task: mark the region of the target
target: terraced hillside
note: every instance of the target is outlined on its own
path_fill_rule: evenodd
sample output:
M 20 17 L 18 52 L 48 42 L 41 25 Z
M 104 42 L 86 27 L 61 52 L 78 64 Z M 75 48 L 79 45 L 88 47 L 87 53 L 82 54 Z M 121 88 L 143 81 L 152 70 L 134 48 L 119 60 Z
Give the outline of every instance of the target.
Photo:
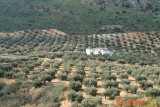
M 153 32 L 143 33 L 139 32 L 129 33 L 106 34 L 94 35 L 67 35 L 66 33 L 58 31 L 55 29 L 51 29 L 49 30 L 32 30 L 22 31 L 11 33 L 1 33 L 0 36 L 0 49 L 1 54 L 7 53 L 22 54 L 26 54 L 30 52 L 36 51 L 57 52 L 84 52 L 86 48 L 107 48 L 110 50 L 117 52 L 140 52 L 157 54 L 159 52 L 160 42 L 160 33 L 158 32 Z
M 160 79 L 159 81 L 160 68 L 151 66 L 130 65 L 126 64 L 117 64 L 114 62 L 106 62 L 94 60 L 85 59 L 82 60 L 80 55 L 76 54 L 71 56 L 65 55 L 62 57 L 51 59 L 46 57 L 42 58 L 33 56 L 29 56 L 24 58 L 18 57 L 20 58 L 11 57 L 13 58 L 0 58 L 0 85 L 0 90 L 1 94 L 0 103 L 6 106 L 27 106 L 32 107 L 33 105 L 37 105 L 36 107 L 43 105 L 49 105 L 61 107 L 80 106 L 80 105 L 85 107 L 93 105 L 96 107 L 97 105 L 106 107 L 106 105 L 113 106 L 118 106 L 117 101 L 128 101 L 132 100 L 134 106 L 145 105 L 149 105 L 148 97 L 152 97 L 158 99 L 160 90 Z M 124 104 L 129 106 L 128 102 Z M 6 79 L 11 80 L 9 83 Z M 140 103 L 136 103 L 137 101 L 142 102 Z

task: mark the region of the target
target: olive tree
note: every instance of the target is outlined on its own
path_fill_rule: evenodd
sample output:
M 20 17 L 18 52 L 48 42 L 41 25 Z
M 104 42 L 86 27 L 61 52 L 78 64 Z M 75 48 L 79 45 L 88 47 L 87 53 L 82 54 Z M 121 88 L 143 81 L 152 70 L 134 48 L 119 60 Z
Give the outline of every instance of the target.
M 79 81 L 70 81 L 69 86 L 69 88 L 75 90 L 75 91 L 79 91 L 81 89 L 82 85 L 83 84 Z
M 105 95 L 105 99 L 107 95 L 109 98 L 109 99 L 113 99 L 120 94 L 120 90 L 116 88 L 108 88 L 104 91 L 106 92 L 101 93 L 103 94 L 104 97 Z
M 89 95 L 96 96 L 97 92 L 97 89 L 94 87 L 90 87 L 85 89 L 85 93 Z
M 84 79 L 83 82 L 84 85 L 88 87 L 95 86 L 93 87 L 97 87 L 97 80 L 92 78 L 87 78 L 89 79 Z

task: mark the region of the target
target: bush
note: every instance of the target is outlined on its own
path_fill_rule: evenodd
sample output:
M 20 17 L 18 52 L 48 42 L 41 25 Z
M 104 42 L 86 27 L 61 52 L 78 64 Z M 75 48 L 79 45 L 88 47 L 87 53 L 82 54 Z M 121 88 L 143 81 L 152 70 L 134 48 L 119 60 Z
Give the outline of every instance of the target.
M 2 90 L 5 85 L 4 81 L 0 80 L 0 90 Z
M 47 73 L 51 76 L 52 76 L 53 79 L 55 76 L 56 71 L 52 70 L 49 70 Z
M 46 81 L 50 81 L 49 82 L 53 79 L 51 78 L 53 77 L 48 74 L 43 74 L 45 75 L 41 75 L 40 80 L 44 82 Z
M 118 77 L 121 79 L 128 79 L 128 75 L 123 73 L 121 73 Z
M 90 78 L 86 79 L 85 80 L 84 78 L 83 83 L 86 87 L 91 87 L 92 86 L 97 87 L 97 80 Z
M 63 80 L 67 80 L 68 75 L 65 73 L 58 73 L 57 76 L 58 79 Z
M 116 80 L 118 78 L 112 74 L 102 74 L 101 77 L 102 80 Z
M 90 73 L 88 76 L 88 78 L 91 78 L 96 79 L 100 76 L 96 73 Z
M 81 103 L 81 107 L 97 107 L 98 105 L 102 105 L 102 99 L 98 97 L 97 98 L 91 99 L 92 98 L 87 98 L 82 101 Z
M 143 88 L 141 89 L 146 90 L 148 88 L 154 87 L 153 86 L 153 84 L 148 82 L 148 84 L 146 80 L 143 80 L 139 82 L 140 84 L 140 88 Z
M 123 59 L 118 59 L 117 62 L 123 64 L 125 64 L 127 62 Z
M 82 85 L 80 81 L 70 81 L 69 86 L 69 88 L 75 90 L 75 91 L 79 91 L 81 89 Z
M 30 70 L 29 68 L 25 67 L 22 69 L 22 73 L 23 72 L 26 74 L 28 74 Z
M 12 65 L 10 64 L 0 64 L 0 69 L 7 71 L 12 70 Z
M 80 107 L 79 103 L 76 101 L 70 106 L 73 107 Z
M 138 82 L 143 80 L 147 80 L 145 76 L 144 75 L 138 76 L 138 74 L 135 78 L 137 82 L 138 80 Z
M 42 82 L 40 80 L 36 80 L 31 84 L 36 88 L 41 87 L 42 86 Z
M 131 81 L 127 79 L 122 79 L 120 83 L 123 84 L 130 84 Z
M 76 92 L 72 90 L 68 92 L 67 96 L 69 100 L 73 102 L 74 101 L 76 101 L 80 103 L 83 99 L 83 95 L 80 93 L 76 93 Z
M 113 87 L 118 87 L 118 83 L 114 80 L 108 80 L 103 82 L 103 86 L 105 89 Z
M 78 74 L 73 74 L 73 76 L 69 78 L 69 80 L 74 81 L 80 81 L 82 83 L 84 78 L 83 77 L 82 75 Z
M 4 75 L 5 78 L 11 79 L 14 73 L 13 71 L 7 71 L 9 72 L 5 72 Z
M 85 93 L 89 95 L 96 96 L 97 92 L 97 89 L 94 87 L 90 87 L 85 89 Z
M 73 73 L 79 74 L 84 76 L 85 74 L 84 70 L 78 70 L 75 72 Z
M 101 93 L 103 94 L 104 97 L 105 95 L 105 99 L 107 95 L 109 98 L 109 99 L 113 99 L 120 94 L 120 90 L 116 88 L 108 88 L 104 91 L 106 92 Z
M 3 77 L 5 72 L 4 70 L 0 69 L 0 77 Z
M 137 90 L 138 90 L 138 86 L 135 86 L 134 85 L 130 86 L 130 89 L 129 89 L 132 94 L 136 94 Z
M 124 85 L 123 88 L 124 91 L 129 92 L 130 86 L 131 85 Z
M 145 95 L 148 97 L 156 97 L 160 96 L 160 90 L 158 89 L 150 88 L 146 90 Z
M 26 74 L 22 72 L 19 72 L 15 74 L 14 73 L 13 78 L 18 79 L 26 79 L 27 78 Z

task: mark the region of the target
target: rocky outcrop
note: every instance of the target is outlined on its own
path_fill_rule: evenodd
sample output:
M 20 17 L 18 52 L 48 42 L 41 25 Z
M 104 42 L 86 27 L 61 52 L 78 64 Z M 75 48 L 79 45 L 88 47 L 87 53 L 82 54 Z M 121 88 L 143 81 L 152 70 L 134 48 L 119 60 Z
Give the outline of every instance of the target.
M 82 3 L 84 3 L 92 5 L 106 5 L 106 6 L 111 4 L 118 5 L 123 7 L 132 8 L 130 7 L 139 8 L 150 8 L 154 7 L 155 2 L 156 3 L 159 3 L 159 0 L 81 0 Z

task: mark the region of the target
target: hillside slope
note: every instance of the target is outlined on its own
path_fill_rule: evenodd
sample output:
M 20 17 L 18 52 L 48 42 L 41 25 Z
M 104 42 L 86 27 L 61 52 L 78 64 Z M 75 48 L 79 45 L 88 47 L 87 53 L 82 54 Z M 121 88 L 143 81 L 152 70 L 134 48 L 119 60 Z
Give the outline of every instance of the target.
M 10 32 L 31 29 L 50 29 L 54 28 L 67 33 L 68 34 L 73 34 L 84 35 L 100 33 L 102 34 L 104 33 L 127 32 L 138 31 L 142 32 L 149 31 L 155 31 L 159 30 L 160 24 L 159 19 L 160 21 L 159 13 L 160 15 L 160 11 L 153 9 L 151 12 L 150 10 L 144 11 L 139 10 L 141 9 L 126 8 L 120 7 L 122 6 L 109 5 L 104 9 L 100 8 L 102 7 L 98 5 L 89 5 L 81 3 L 80 0 L 0 0 L 0 32 Z
M 138 8 L 138 7 L 146 9 L 144 8 L 151 8 L 155 7 L 155 3 L 159 3 L 159 0 L 81 0 L 82 3 L 85 3 L 93 5 L 107 5 L 114 4 L 119 5 L 123 7 L 134 7 Z

